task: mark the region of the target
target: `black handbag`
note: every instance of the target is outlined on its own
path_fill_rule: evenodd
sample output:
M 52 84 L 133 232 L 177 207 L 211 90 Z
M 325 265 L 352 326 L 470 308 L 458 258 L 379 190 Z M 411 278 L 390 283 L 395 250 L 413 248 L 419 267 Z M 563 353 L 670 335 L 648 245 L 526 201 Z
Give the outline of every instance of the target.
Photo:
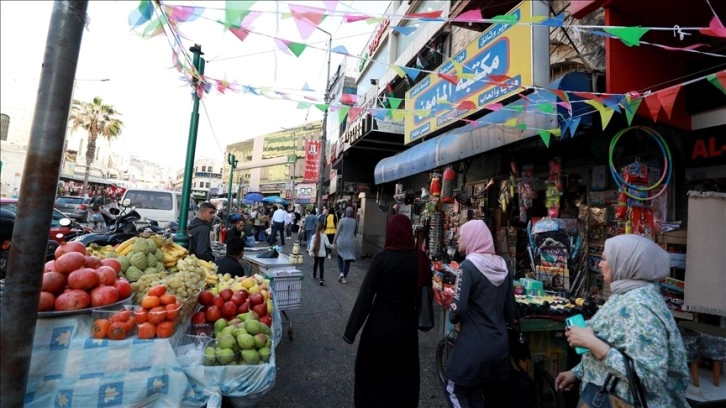
M 587 383 L 578 401 L 577 408 L 586 408 L 590 407 L 605 408 L 647 408 L 647 403 L 645 397 L 645 393 L 635 370 L 633 360 L 625 353 L 621 352 L 624 358 L 630 391 L 634 402 L 632 404 L 617 396 L 614 391 L 619 378 L 612 374 L 608 374 L 602 386 L 591 383 Z
M 278 258 L 279 254 L 276 249 L 272 249 L 267 251 L 266 251 L 257 255 L 257 258 Z
M 419 299 L 418 315 L 419 319 L 418 323 L 418 327 L 420 331 L 426 332 L 430 330 L 434 327 L 433 300 L 432 290 L 431 286 L 423 285 L 420 290 Z

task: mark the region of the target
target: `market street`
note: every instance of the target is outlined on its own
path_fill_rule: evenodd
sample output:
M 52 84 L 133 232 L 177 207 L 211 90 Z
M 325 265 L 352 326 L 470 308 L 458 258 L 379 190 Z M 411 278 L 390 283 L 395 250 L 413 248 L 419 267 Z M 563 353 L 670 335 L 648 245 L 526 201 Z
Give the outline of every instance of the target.
M 276 350 L 277 376 L 275 386 L 257 406 L 261 408 L 282 407 L 353 407 L 354 364 L 360 333 L 352 346 L 342 340 L 348 317 L 371 259 L 360 259 L 351 264 L 347 285 L 337 283 L 338 271 L 336 258 L 325 262 L 326 285 L 322 287 L 311 278 L 313 259 L 306 255 L 303 264 L 298 266 L 304 273 L 301 309 L 288 312 L 294 328 L 294 340 L 290 342 L 286 332 L 288 325 L 284 324 L 283 336 Z M 444 395 L 436 373 L 435 364 L 435 348 L 439 338 L 439 310 L 437 305 L 434 310 L 437 323 L 434 329 L 426 333 L 419 332 L 421 373 L 420 407 L 446 407 Z M 293 244 L 287 239 L 284 253 L 288 253 Z

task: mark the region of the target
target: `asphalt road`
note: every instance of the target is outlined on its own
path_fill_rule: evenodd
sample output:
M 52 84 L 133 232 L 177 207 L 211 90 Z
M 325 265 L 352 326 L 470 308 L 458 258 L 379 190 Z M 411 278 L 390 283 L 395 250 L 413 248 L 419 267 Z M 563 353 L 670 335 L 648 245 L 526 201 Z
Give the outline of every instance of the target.
M 350 311 L 357 297 L 361 285 L 371 259 L 361 259 L 351 264 L 347 284 L 338 283 L 337 278 L 339 274 L 334 252 L 333 260 L 326 259 L 325 266 L 326 285 L 322 287 L 311 278 L 313 259 L 305 254 L 304 264 L 298 266 L 305 274 L 302 284 L 302 301 L 299 309 L 286 311 L 293 326 L 293 341 L 286 336 L 287 324 L 283 325 L 283 337 L 276 350 L 277 375 L 275 386 L 256 406 L 260 408 L 285 407 L 353 407 L 354 365 L 358 342 L 350 346 L 342 338 Z M 439 327 L 440 309 L 435 309 L 436 328 L 426 333 L 419 332 L 421 377 L 420 398 L 419 407 L 447 407 L 435 367 L 435 347 L 440 338 Z M 293 243 L 286 239 L 285 253 L 289 253 Z

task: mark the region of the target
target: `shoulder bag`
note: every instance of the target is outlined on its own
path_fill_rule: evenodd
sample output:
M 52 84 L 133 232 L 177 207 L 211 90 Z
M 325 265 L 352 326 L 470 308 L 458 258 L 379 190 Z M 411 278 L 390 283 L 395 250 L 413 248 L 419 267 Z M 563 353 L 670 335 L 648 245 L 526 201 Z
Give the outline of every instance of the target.
M 645 393 L 635 370 L 633 359 L 623 352 L 620 351 L 624 359 L 628 379 L 629 387 L 634 403 L 630 403 L 617 396 L 614 392 L 618 378 L 612 374 L 608 374 L 602 386 L 591 383 L 587 383 L 578 401 L 577 408 L 587 408 L 591 407 L 604 408 L 647 408 L 647 403 L 645 397 Z

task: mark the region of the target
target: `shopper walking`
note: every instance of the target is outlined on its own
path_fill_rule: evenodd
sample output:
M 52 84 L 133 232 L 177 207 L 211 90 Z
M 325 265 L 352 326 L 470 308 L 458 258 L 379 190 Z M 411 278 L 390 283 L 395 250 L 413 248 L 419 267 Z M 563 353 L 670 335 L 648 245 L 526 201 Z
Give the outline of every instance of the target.
M 286 211 L 281 208 L 277 208 L 276 206 L 272 206 L 273 212 L 271 219 L 272 226 L 270 235 L 268 239 L 269 244 L 273 245 L 278 241 L 276 236 L 279 232 L 281 242 L 284 247 L 285 243 L 285 223 L 287 215 Z
M 324 286 L 324 264 L 326 253 L 326 248 L 332 248 L 333 246 L 329 241 L 327 235 L 324 234 L 324 227 L 318 223 L 318 227 L 317 231 L 313 232 L 310 237 L 309 242 L 312 242 L 312 248 L 308 251 L 309 255 L 314 257 L 314 263 L 312 275 L 312 279 L 316 279 L 318 267 L 320 272 L 320 278 L 319 282 L 320 286 Z
M 317 219 L 316 210 L 312 208 L 304 220 L 304 228 L 306 236 L 307 246 L 308 253 L 312 248 L 312 238 L 316 231 L 317 223 Z
M 571 390 L 577 381 L 581 381 L 581 391 L 589 382 L 601 387 L 609 373 L 615 374 L 618 379 L 614 392 L 622 399 L 632 402 L 623 353 L 632 359 L 648 405 L 652 407 L 688 407 L 685 395 L 689 380 L 686 352 L 677 326 L 660 292 L 659 283 L 662 279 L 669 276 L 670 260 L 668 253 L 648 239 L 638 235 L 628 234 L 614 237 L 605 241 L 603 256 L 600 266 L 602 270 L 604 283 L 610 283 L 611 295 L 605 303 L 587 323 L 587 328 L 568 327 L 565 335 L 570 346 L 587 348 L 591 351 L 583 355 L 580 363 L 571 370 L 559 374 L 556 379 L 557 389 Z
M 359 330 L 363 327 L 355 362 L 355 376 L 354 397 L 355 407 L 417 407 L 419 400 L 420 380 L 417 297 L 422 283 L 426 280 L 431 281 L 430 265 L 424 254 L 416 249 L 410 219 L 404 215 L 394 215 L 387 224 L 384 250 L 374 257 L 364 279 L 354 306 L 349 317 L 344 336 L 346 342 L 352 345 Z M 418 279 L 421 275 L 428 279 Z
M 509 355 L 507 322 L 512 322 L 514 317 L 513 302 L 513 286 L 504 260 L 495 254 L 493 239 L 490 231 L 482 220 L 472 220 L 461 226 L 458 251 L 467 255 L 460 267 L 460 274 L 457 279 L 454 298 L 448 306 L 452 323 L 460 323 L 460 331 L 455 345 L 449 356 L 446 369 L 446 378 L 445 395 L 451 407 L 500 407 L 509 406 L 507 399 L 512 397 L 505 391 L 509 374 Z
M 329 241 L 333 242 L 335 235 L 337 231 L 337 226 L 338 218 L 332 208 L 327 211 L 325 222 L 325 233 L 328 237 Z M 331 256 L 331 251 L 328 251 L 328 259 L 332 259 Z
M 344 218 L 338 223 L 338 227 L 333 240 L 333 246 L 337 251 L 337 258 L 340 275 L 338 281 L 342 283 L 347 283 L 347 277 L 350 267 L 350 263 L 355 261 L 356 241 L 355 236 L 357 232 L 357 223 L 353 217 L 353 207 L 347 207 L 344 214 Z

